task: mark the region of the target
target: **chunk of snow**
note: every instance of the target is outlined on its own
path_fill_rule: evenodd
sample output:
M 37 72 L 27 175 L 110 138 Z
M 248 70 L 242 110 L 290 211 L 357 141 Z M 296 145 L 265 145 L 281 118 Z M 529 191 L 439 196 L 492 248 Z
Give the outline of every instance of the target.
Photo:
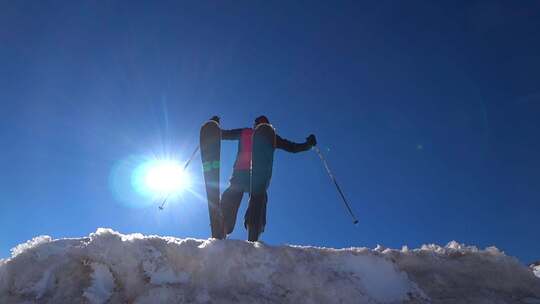
M 11 250 L 12 257 L 14 257 L 24 252 L 41 244 L 46 243 L 51 241 L 53 239 L 49 236 L 38 236 L 34 238 L 33 239 L 26 242 L 18 245 L 12 249 Z
M 387 248 L 382 245 L 378 244 L 377 243 L 376 248 L 372 249 L 375 251 L 378 252 L 382 252 Z
M 150 283 L 155 285 L 168 284 L 174 284 L 187 283 L 189 280 L 189 274 L 185 272 L 176 272 L 168 265 L 166 261 L 152 260 L 143 261 L 143 264 L 142 264 L 145 275 L 150 278 Z
M 86 238 L 53 240 L 42 236 L 15 248 L 11 258 L 0 261 L 0 303 L 32 303 L 36 301 L 47 303 L 233 303 L 442 303 L 533 303 L 540 298 L 540 281 L 527 267 L 493 247 L 482 250 L 453 241 L 443 247 L 435 244 L 425 245 L 418 249 L 395 250 L 379 246 L 373 250 L 366 248 L 337 249 L 295 246 L 277 246 L 233 240 L 202 240 L 152 236 L 138 234 L 126 235 L 107 229 L 99 229 Z
M 533 272 L 535 275 L 536 276 L 539 278 L 540 278 L 540 265 L 536 265 L 538 266 L 533 267 Z
M 93 271 L 91 275 L 92 283 L 84 292 L 83 295 L 91 304 L 97 304 L 106 303 L 112 294 L 114 287 L 115 287 L 114 278 L 108 267 L 106 265 L 99 263 L 95 262 L 90 264 Z
M 398 301 L 404 301 L 408 298 L 407 293 L 416 291 L 414 286 L 405 273 L 401 272 L 394 263 L 386 259 L 371 255 L 364 256 L 360 256 L 349 254 L 334 257 L 337 263 L 336 268 L 344 272 L 350 272 L 352 276 L 356 276 L 360 279 L 360 283 L 362 287 L 369 291 L 372 298 L 379 302 L 386 303 L 390 303 Z
M 34 294 L 36 299 L 40 299 L 47 291 L 51 285 L 53 274 L 52 269 L 49 268 L 43 272 L 41 278 L 32 286 L 25 292 L 30 292 Z

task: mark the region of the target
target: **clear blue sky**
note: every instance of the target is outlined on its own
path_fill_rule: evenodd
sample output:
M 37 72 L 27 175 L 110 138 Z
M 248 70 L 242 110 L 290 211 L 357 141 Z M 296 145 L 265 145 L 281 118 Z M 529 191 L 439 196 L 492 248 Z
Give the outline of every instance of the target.
M 267 232 L 261 238 L 269 244 L 287 243 L 338 247 L 361 246 L 415 247 L 425 243 L 445 244 L 452 239 L 482 247 L 494 245 L 526 262 L 540 258 L 538 231 L 540 208 L 540 1 L 223 1 L 2 1 L 0 5 L 0 135 L 2 139 L 0 165 L 0 257 L 8 256 L 10 247 L 43 233 L 56 237 L 83 237 L 98 227 L 110 227 L 119 231 L 201 238 L 209 236 L 208 219 L 199 157 L 189 171 L 194 180 L 193 192 L 160 212 L 155 204 L 141 208 L 142 199 L 110 182 L 113 169 L 145 156 L 170 154 L 183 162 L 197 145 L 200 124 L 213 114 L 221 115 L 223 128 L 250 126 L 254 117 L 266 113 L 282 137 L 299 141 L 314 132 L 361 223 L 354 227 L 315 153 L 289 154 L 277 151 L 269 196 Z M 223 183 L 230 174 L 236 143 L 223 144 Z M 232 238 L 245 239 L 246 233 L 239 223 Z

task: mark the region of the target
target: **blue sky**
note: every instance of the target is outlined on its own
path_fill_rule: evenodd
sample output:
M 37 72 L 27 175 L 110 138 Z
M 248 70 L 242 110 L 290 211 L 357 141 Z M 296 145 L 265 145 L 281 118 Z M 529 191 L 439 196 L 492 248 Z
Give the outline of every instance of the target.
M 415 247 L 425 243 L 445 244 L 453 240 L 483 247 L 493 245 L 525 262 L 539 259 L 538 218 L 540 211 L 540 35 L 540 1 L 368 1 L 243 1 L 149 2 L 133 1 L 83 2 L 61 1 L 5 1 L 0 4 L 0 135 L 3 140 L 0 162 L 0 257 L 8 257 L 10 248 L 42 233 L 57 237 L 84 236 L 100 227 L 110 227 L 118 231 L 203 238 L 209 236 L 208 219 L 199 157 L 188 170 L 193 178 L 193 193 L 187 193 L 160 212 L 155 205 L 112 182 L 111 176 L 126 174 L 141 158 L 168 155 L 183 162 L 197 145 L 200 124 L 211 115 L 221 115 L 223 128 L 248 127 L 256 115 L 267 114 L 281 136 L 298 142 L 314 133 L 361 223 L 354 227 L 315 153 L 290 154 L 276 151 L 273 180 L 269 191 L 268 224 L 262 239 L 269 244 L 300 244 L 334 247 L 364 246 Z M 228 141 L 223 147 L 223 185 L 230 174 L 237 144 Z M 239 222 L 232 238 L 245 239 L 247 234 Z

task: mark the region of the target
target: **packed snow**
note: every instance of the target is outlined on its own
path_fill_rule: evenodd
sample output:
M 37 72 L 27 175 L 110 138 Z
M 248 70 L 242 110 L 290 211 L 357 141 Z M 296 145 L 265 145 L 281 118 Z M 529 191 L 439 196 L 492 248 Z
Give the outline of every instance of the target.
M 537 262 L 536 262 L 530 265 L 530 267 L 535 275 L 540 278 L 540 261 L 539 261 Z
M 540 278 L 536 278 L 539 269 L 531 269 L 493 247 L 480 250 L 475 247 L 452 242 L 445 246 L 425 245 L 418 249 L 393 250 L 378 246 L 374 249 L 362 248 L 335 249 L 293 246 L 270 246 L 260 242 L 254 243 L 236 240 L 202 240 L 152 236 L 136 234 L 126 235 L 107 229 L 100 229 L 84 238 L 54 240 L 47 236 L 39 237 L 13 248 L 11 258 L 0 261 L 0 303 L 279 303 L 540 303 Z

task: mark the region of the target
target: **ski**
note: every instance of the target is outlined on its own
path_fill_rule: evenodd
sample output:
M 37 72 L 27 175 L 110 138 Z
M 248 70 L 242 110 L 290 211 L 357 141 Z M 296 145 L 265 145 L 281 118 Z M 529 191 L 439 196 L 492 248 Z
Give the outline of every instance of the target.
M 212 238 L 222 239 L 225 238 L 223 220 L 220 205 L 220 188 L 219 184 L 220 180 L 220 158 L 221 136 L 221 130 L 219 125 L 216 121 L 210 120 L 201 126 L 200 135 L 200 147 L 203 171 L 207 196 Z
M 270 182 L 272 174 L 273 160 L 276 136 L 274 128 L 269 124 L 262 124 L 257 126 L 253 134 L 252 162 L 251 167 L 251 179 L 250 200 L 248 210 L 245 221 L 248 231 L 248 241 L 257 241 L 260 235 L 264 230 L 266 222 L 266 214 L 267 192 Z

